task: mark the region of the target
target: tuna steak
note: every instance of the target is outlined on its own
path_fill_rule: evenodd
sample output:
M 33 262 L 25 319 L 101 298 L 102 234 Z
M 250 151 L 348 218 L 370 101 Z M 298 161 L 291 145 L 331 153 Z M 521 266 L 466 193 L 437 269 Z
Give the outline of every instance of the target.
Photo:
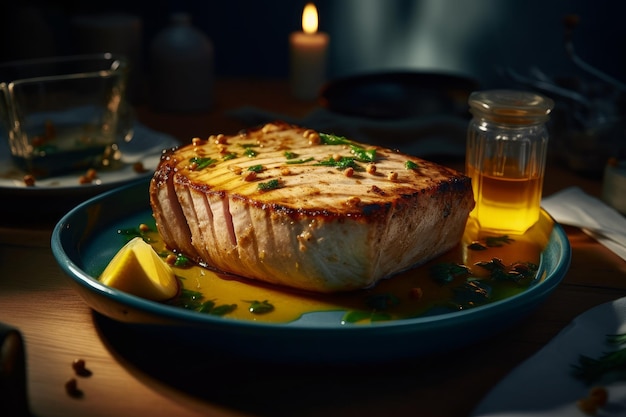
M 368 288 L 382 279 L 423 263 L 453 248 L 460 242 L 468 215 L 474 205 L 470 179 L 455 170 L 412 156 L 381 147 L 360 144 L 345 138 L 279 122 L 231 135 L 212 135 L 206 141 L 195 137 L 190 144 L 164 152 L 150 186 L 150 200 L 158 229 L 167 246 L 210 268 L 242 277 L 303 290 L 327 293 Z

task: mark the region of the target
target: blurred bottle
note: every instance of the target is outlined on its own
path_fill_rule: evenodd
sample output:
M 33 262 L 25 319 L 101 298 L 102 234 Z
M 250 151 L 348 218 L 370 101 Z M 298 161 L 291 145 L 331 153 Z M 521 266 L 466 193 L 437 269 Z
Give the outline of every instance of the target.
M 214 56 L 212 42 L 204 33 L 192 25 L 190 15 L 186 13 L 176 13 L 171 16 L 170 25 L 157 34 L 151 43 L 150 52 L 150 59 L 152 78 L 151 98 L 153 107 L 158 110 L 176 112 L 195 112 L 209 110 L 213 104 L 214 72 Z

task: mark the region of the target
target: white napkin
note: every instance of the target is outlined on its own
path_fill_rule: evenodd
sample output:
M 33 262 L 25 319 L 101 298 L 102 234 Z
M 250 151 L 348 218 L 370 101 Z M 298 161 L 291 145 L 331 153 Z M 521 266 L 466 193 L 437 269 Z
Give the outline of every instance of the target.
M 253 126 L 279 120 L 331 134 L 341 135 L 360 142 L 380 145 L 400 150 L 405 153 L 422 157 L 434 155 L 440 155 L 460 157 L 465 155 L 466 137 L 468 121 L 462 117 L 446 115 L 427 117 L 408 118 L 395 120 L 385 119 L 373 119 L 339 114 L 322 108 L 314 110 L 302 118 L 295 118 L 250 106 L 246 106 L 230 111 L 229 115 L 242 121 L 247 125 Z
M 542 206 L 558 223 L 579 227 L 587 234 L 594 238 L 623 259 L 626 260 L 626 218 L 617 211 L 600 200 L 587 194 L 578 187 L 569 187 L 542 200 Z

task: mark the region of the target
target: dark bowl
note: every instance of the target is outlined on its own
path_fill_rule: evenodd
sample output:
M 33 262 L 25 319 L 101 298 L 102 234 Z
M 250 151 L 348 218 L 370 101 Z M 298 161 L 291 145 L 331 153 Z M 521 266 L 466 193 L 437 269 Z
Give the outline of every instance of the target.
M 423 72 L 400 71 L 396 72 L 381 72 L 361 74 L 333 80 L 322 87 L 319 97 L 320 105 L 334 112 L 352 116 L 379 119 L 398 119 L 442 115 L 456 115 L 469 117 L 467 99 L 471 93 L 479 88 L 478 82 L 471 78 L 460 75 L 436 72 Z

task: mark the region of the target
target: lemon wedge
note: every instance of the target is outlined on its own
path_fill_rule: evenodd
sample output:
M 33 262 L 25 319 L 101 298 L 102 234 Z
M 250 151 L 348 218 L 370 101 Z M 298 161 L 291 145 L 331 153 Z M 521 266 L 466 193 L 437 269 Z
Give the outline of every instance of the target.
M 102 273 L 100 280 L 103 284 L 143 298 L 155 301 L 163 301 L 175 297 L 179 290 L 179 283 L 173 271 L 168 264 L 163 261 L 147 242 L 140 237 L 135 237 L 122 247 L 113 258 Z

